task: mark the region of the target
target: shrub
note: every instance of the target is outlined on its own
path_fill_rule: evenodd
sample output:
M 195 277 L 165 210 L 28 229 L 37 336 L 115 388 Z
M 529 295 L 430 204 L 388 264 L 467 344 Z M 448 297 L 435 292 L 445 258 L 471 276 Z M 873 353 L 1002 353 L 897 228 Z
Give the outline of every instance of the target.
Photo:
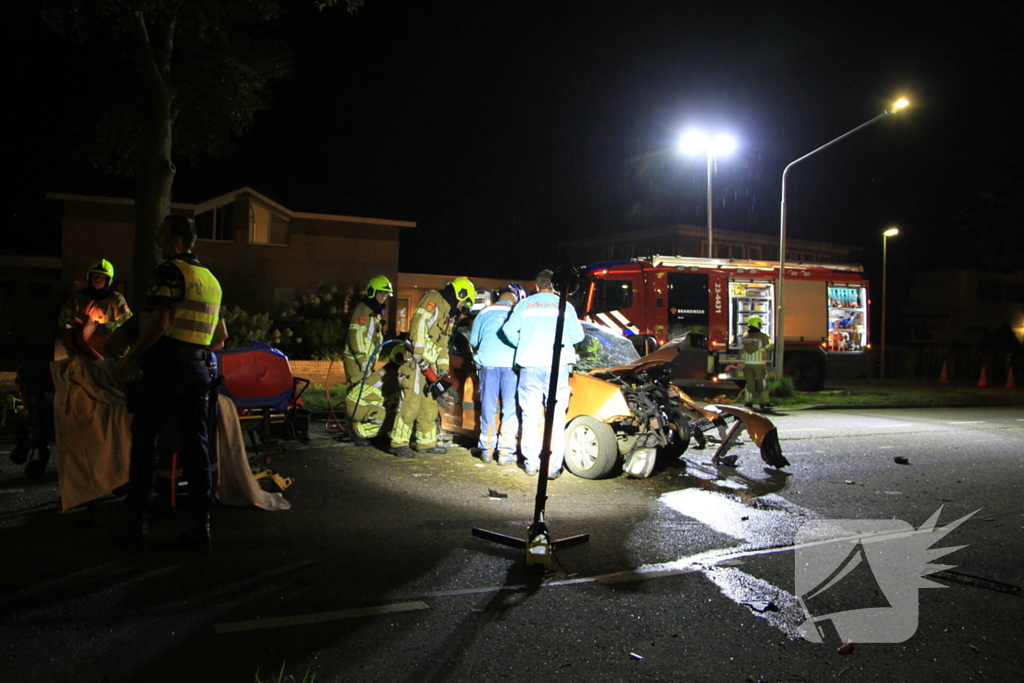
M 795 386 L 792 377 L 787 376 L 770 382 L 770 395 L 780 398 L 792 398 L 795 394 Z

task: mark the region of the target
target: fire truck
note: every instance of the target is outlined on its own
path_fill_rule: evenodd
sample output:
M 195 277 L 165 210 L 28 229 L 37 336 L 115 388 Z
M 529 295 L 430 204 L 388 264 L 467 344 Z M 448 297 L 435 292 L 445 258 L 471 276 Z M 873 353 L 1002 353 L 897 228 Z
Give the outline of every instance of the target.
M 742 340 L 750 316 L 761 316 L 765 333 L 775 340 L 778 264 L 762 261 L 670 256 L 650 256 L 623 261 L 600 263 L 581 269 L 582 283 L 577 295 L 579 313 L 586 320 L 621 330 L 641 346 L 658 347 L 676 339 L 679 350 L 675 379 L 712 381 L 742 379 Z M 798 390 L 822 390 L 826 377 L 856 377 L 868 374 L 868 284 L 862 266 L 833 264 L 786 264 L 784 291 L 785 375 L 793 377 Z

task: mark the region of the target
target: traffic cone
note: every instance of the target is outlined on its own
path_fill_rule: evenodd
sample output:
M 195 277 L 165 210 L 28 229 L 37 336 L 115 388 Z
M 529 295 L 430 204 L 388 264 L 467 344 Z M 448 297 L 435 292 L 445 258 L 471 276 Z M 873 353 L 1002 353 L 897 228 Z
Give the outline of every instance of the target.
M 977 385 L 979 387 L 987 387 L 986 367 L 983 363 Z
M 947 366 L 945 360 L 942 366 L 940 375 L 939 379 L 939 383 L 948 383 Z
M 1009 369 L 1005 387 L 1009 389 L 1015 388 L 1014 378 L 1013 371 L 1013 364 L 1009 365 Z

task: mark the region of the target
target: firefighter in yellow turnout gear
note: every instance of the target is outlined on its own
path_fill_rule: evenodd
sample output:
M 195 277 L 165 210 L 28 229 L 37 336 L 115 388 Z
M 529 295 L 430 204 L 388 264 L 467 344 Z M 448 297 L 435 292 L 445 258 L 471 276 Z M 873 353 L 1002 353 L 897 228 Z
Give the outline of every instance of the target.
M 412 458 L 416 455 L 409 445 L 414 438 L 418 452 L 444 454 L 446 450 L 437 444 L 437 429 L 438 407 L 428 388 L 429 381 L 425 373 L 429 372 L 440 377 L 447 374 L 449 363 L 448 346 L 452 326 L 461 311 L 473 305 L 476 295 L 476 289 L 468 278 L 460 277 L 450 281 L 442 291 L 430 290 L 422 296 L 412 317 L 409 337 L 412 347 L 412 355 L 399 368 L 399 385 L 401 389 L 401 400 L 390 437 L 390 452 L 399 457 Z
M 349 420 L 352 445 L 363 447 L 371 445 L 369 440 L 378 435 L 386 415 L 383 392 L 383 368 L 387 360 L 378 360 L 373 366 L 369 365 L 371 353 L 384 341 L 386 299 L 393 295 L 393 288 L 387 277 L 379 275 L 370 279 L 366 287 L 365 296 L 353 309 L 345 345 L 342 355 L 347 382 L 346 409 Z
M 770 407 L 770 400 L 767 373 L 768 352 L 774 348 L 772 341 L 761 329 L 763 322 L 762 317 L 754 315 L 748 319 L 748 332 L 743 338 L 742 343 L 743 351 L 745 386 L 745 403 L 746 407 L 753 407 L 756 392 L 760 408 L 764 409 Z

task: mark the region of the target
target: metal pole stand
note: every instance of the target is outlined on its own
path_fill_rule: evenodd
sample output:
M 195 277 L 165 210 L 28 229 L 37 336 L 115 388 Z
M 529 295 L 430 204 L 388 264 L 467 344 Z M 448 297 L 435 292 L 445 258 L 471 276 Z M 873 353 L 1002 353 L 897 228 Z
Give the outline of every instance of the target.
M 553 283 L 559 290 L 559 303 L 552 357 L 552 363 L 545 416 L 545 423 L 533 522 L 529 528 L 525 540 L 491 531 L 477 528 L 472 529 L 473 536 L 496 543 L 525 551 L 525 562 L 528 567 L 543 570 L 550 569 L 554 553 L 561 549 L 590 541 L 588 533 L 556 540 L 552 540 L 545 521 L 545 508 L 547 497 L 548 473 L 551 454 L 550 443 L 555 416 L 558 378 L 567 297 L 578 285 L 579 276 L 574 268 L 562 266 L 553 273 Z M 564 416 L 565 406 L 559 406 Z

